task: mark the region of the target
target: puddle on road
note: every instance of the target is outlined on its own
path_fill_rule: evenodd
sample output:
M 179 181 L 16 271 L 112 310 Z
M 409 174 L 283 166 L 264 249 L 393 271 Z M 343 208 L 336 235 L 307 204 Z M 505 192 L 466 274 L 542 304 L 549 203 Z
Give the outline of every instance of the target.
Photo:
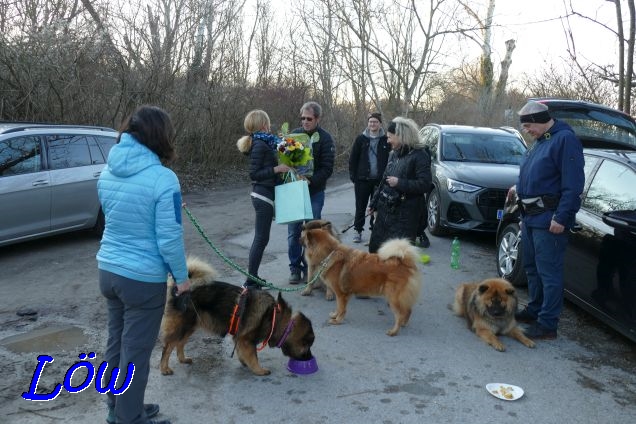
M 74 326 L 64 325 L 66 326 L 53 326 L 29 331 L 25 333 L 12 336 L 0 340 L 0 344 L 15 353 L 46 352 L 65 350 L 74 350 L 80 345 L 86 344 L 88 340 L 82 329 Z

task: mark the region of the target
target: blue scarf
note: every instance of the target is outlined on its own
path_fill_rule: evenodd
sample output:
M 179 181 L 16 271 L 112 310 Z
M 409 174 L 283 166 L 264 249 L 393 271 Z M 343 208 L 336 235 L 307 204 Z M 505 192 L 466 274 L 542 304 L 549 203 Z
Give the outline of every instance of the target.
M 281 140 L 279 137 L 273 134 L 269 133 L 262 132 L 258 132 L 252 133 L 251 136 L 253 140 L 261 140 L 265 142 L 272 150 L 277 150 L 277 145 Z

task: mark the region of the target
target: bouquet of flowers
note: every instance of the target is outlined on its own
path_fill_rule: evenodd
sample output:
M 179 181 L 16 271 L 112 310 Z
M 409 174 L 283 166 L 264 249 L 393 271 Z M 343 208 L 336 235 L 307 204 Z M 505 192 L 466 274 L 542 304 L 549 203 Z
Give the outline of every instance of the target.
M 278 156 L 280 162 L 291 167 L 303 166 L 313 159 L 311 155 L 311 149 L 307 145 L 310 140 L 307 134 L 302 133 L 296 134 L 285 134 L 288 129 L 288 124 L 284 123 L 281 128 L 283 133 L 281 136 L 281 140 L 277 145 Z

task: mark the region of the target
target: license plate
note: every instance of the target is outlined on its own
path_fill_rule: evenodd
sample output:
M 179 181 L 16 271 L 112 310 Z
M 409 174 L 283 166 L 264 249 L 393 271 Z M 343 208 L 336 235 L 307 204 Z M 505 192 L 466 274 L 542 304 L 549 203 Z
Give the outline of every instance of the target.
M 503 209 L 499 209 L 498 211 L 497 209 L 497 219 L 500 220 L 502 219 L 503 215 Z

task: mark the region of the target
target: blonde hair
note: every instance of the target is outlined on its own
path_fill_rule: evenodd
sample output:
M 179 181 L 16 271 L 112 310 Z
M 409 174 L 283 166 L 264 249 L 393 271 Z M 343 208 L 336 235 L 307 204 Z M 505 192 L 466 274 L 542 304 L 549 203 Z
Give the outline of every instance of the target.
M 249 112 L 246 116 L 244 122 L 244 127 L 246 131 L 250 134 L 256 132 L 261 131 L 265 128 L 270 128 L 270 119 L 268 115 L 265 111 L 257 109 Z
M 261 131 L 265 128 L 269 128 L 271 124 L 268 114 L 264 111 L 259 109 L 249 111 L 244 120 L 244 129 L 250 134 L 240 138 L 237 142 L 237 147 L 240 152 L 247 153 L 250 151 L 252 144 L 252 139 L 251 134 L 256 132 Z
M 399 117 L 395 117 L 391 122 L 395 124 L 395 131 L 391 131 L 391 124 L 388 131 L 397 135 L 400 139 L 401 143 L 411 149 L 421 148 L 422 146 L 420 142 L 419 129 L 415 121 L 409 118 Z

